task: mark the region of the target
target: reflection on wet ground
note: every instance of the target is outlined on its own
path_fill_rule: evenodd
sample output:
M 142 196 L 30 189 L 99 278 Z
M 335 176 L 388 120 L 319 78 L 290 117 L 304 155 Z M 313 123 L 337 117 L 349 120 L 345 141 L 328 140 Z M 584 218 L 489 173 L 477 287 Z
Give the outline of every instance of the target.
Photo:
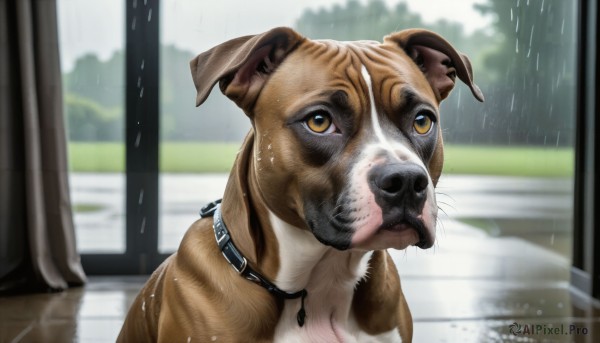
M 404 291 L 414 315 L 414 342 L 600 342 L 600 308 L 578 296 L 569 288 L 570 246 L 571 184 L 569 180 L 548 180 L 451 176 L 442 180 L 438 189 L 438 200 L 445 213 L 439 225 L 436 246 L 426 251 L 415 249 L 391 252 L 400 272 Z M 92 277 L 86 287 L 59 293 L 0 297 L 0 342 L 113 342 L 129 306 L 146 277 Z M 165 196 L 177 201 L 162 206 L 175 222 L 185 222 L 184 216 L 196 216 L 197 204 L 212 200 L 213 194 L 201 199 L 189 189 L 204 190 L 206 194 L 224 180 L 221 175 L 207 185 L 189 178 L 184 198 L 179 198 L 173 193 Z M 175 180 L 165 180 L 171 183 L 167 189 L 179 189 Z M 170 239 L 178 241 L 180 232 L 174 230 Z M 540 224 L 540 220 L 551 221 L 552 226 Z M 533 238 L 530 231 L 537 231 Z

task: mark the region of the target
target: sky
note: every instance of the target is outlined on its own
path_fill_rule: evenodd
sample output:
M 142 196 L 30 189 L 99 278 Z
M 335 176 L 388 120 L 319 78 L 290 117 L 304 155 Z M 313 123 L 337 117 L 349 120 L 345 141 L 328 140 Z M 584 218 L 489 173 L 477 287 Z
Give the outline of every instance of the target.
M 277 26 L 292 26 L 306 8 L 317 9 L 324 7 L 330 8 L 335 4 L 344 4 L 347 0 L 307 0 L 299 1 L 255 0 L 251 1 L 237 0 L 161 0 L 161 43 L 166 44 L 173 44 L 182 49 L 198 53 L 229 39 L 243 35 L 259 33 Z M 71 70 L 76 59 L 88 53 L 94 53 L 103 60 L 108 59 L 115 51 L 123 48 L 125 36 L 125 0 L 58 0 L 59 31 L 61 48 L 61 63 L 64 71 Z M 440 19 L 451 21 L 461 21 L 467 32 L 490 25 L 490 19 L 483 17 L 473 9 L 473 4 L 484 0 L 407 0 L 409 9 L 420 14 L 426 22 L 434 22 Z M 401 0 L 384 0 L 391 7 Z M 141 6 L 146 0 L 126 0 L 137 2 Z M 363 3 L 369 0 L 359 0 Z

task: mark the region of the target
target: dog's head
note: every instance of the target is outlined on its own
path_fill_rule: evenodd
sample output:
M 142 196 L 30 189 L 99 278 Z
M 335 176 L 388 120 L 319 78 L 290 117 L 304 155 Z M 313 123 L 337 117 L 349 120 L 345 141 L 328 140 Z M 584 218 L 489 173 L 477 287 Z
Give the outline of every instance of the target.
M 405 248 L 411 244 L 427 249 L 434 243 L 437 212 L 434 188 L 442 170 L 443 150 L 440 122 L 439 103 L 450 94 L 457 77 L 469 86 L 474 96 L 483 102 L 483 94 L 473 82 L 472 70 L 468 58 L 458 52 L 443 38 L 432 32 L 418 29 L 406 30 L 386 36 L 383 43 L 369 41 L 347 42 L 310 40 L 287 28 L 277 28 L 262 34 L 238 38 L 224 43 L 200 55 L 191 62 L 193 77 L 198 92 L 197 105 L 203 104 L 215 83 L 219 83 L 221 91 L 238 105 L 252 121 L 253 129 L 252 147 L 245 160 L 237 162 L 249 167 L 264 204 L 278 217 L 291 225 L 310 231 L 323 243 L 339 249 L 355 248 L 364 249 Z

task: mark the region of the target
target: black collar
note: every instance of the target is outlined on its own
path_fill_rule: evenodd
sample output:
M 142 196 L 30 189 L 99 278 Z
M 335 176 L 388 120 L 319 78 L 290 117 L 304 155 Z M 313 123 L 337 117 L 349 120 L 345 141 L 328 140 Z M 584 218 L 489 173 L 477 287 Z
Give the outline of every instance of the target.
M 257 272 L 249 265 L 247 260 L 235 246 L 227 228 L 223 221 L 220 207 L 221 200 L 217 200 L 203 207 L 200 212 L 200 216 L 203 218 L 214 216 L 214 222 L 213 227 L 216 241 L 223 255 L 228 262 L 242 277 L 263 287 L 268 290 L 271 294 L 283 299 L 294 299 L 301 298 L 301 307 L 297 315 L 297 319 L 299 326 L 303 327 L 305 320 L 304 300 L 307 295 L 306 289 L 292 293 L 287 292 L 280 289 Z

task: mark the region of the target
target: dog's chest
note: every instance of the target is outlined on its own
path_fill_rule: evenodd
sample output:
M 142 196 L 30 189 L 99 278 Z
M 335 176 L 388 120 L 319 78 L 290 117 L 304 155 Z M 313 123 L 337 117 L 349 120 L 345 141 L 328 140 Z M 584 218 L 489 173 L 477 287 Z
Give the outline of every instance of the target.
M 355 287 L 361 279 L 368 276 L 369 260 L 373 252 L 357 253 L 343 252 L 324 247 L 316 241 L 312 235 L 284 223 L 271 214 L 271 220 L 279 242 L 280 270 L 276 279 L 279 288 L 295 290 L 305 288 L 308 294 L 304 301 L 306 316 L 304 325 L 300 326 L 296 316 L 301 307 L 301 299 L 286 300 L 278 323 L 275 330 L 274 342 L 402 342 L 397 330 L 373 336 L 362 331 L 354 316 L 352 305 Z

